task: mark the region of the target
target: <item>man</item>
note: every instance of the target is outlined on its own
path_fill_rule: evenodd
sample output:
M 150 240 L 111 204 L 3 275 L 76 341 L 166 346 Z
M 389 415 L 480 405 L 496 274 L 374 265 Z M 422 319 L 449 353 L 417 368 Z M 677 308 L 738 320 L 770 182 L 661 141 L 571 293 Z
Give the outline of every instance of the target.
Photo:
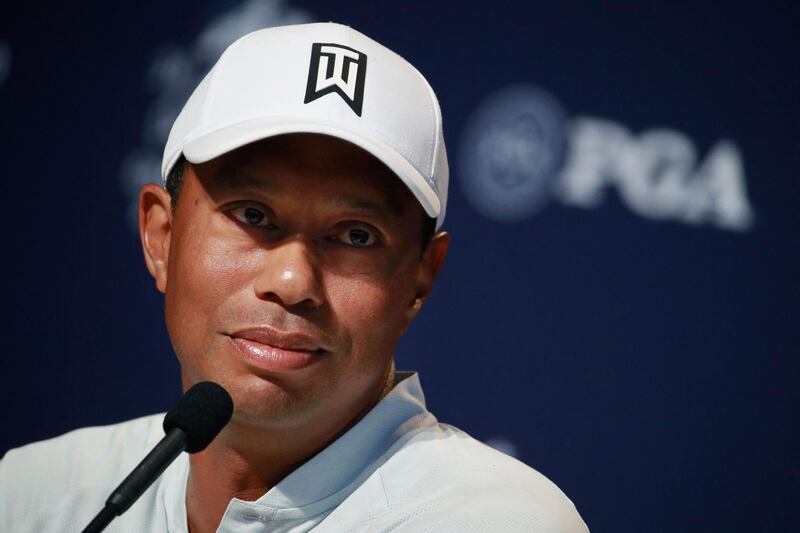
M 444 261 L 449 236 L 439 231 L 446 210 L 448 170 L 438 102 L 424 78 L 405 60 L 354 30 L 337 24 L 313 24 L 260 30 L 233 43 L 194 92 L 175 123 L 166 146 L 162 171 L 167 188 L 148 183 L 140 192 L 140 231 L 146 264 L 165 300 L 166 324 L 181 367 L 184 388 L 209 379 L 228 389 L 234 401 L 234 417 L 204 452 L 180 457 L 109 530 L 197 532 L 223 531 L 586 531 L 572 503 L 550 482 L 530 468 L 479 443 L 457 429 L 441 424 L 426 410 L 417 375 L 395 372 L 393 356 L 398 339 L 420 310 Z M 103 428 L 89 428 L 10 452 L 0 465 L 0 528 L 4 531 L 72 531 L 87 524 L 113 488 L 160 438 L 162 414 Z

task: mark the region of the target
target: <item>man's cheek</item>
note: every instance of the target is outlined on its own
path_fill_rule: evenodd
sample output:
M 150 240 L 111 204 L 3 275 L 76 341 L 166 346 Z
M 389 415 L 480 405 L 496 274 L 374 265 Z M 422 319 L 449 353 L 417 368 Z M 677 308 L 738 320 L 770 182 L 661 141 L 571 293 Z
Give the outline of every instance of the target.
M 390 299 L 385 282 L 365 276 L 361 277 L 351 277 L 330 275 L 326 277 L 325 284 L 330 305 L 342 319 L 346 320 L 348 316 L 356 316 L 366 318 L 383 315 L 389 304 Z
M 356 344 L 360 344 L 374 350 L 384 349 L 383 343 L 392 346 L 399 334 L 403 314 L 400 305 L 402 298 L 396 288 L 386 283 L 368 279 L 344 279 L 329 280 L 328 287 L 329 302 L 339 323 L 348 329 Z
M 189 249 L 187 255 L 182 262 L 180 272 L 181 279 L 191 280 L 191 289 L 197 299 L 219 301 L 230 295 L 232 287 L 240 285 L 254 270 L 257 260 L 256 254 L 244 252 L 224 240 L 212 237 L 204 239 L 199 245 Z

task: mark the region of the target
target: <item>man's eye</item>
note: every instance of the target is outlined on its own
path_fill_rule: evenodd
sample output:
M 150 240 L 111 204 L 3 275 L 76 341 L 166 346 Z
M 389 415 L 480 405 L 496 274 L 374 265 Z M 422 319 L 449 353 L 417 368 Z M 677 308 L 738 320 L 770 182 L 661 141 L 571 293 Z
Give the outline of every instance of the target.
M 232 210 L 231 211 L 232 216 L 241 223 L 257 227 L 268 227 L 272 226 L 268 219 L 266 214 L 260 209 L 253 207 L 239 207 Z
M 334 236 L 334 239 L 350 246 L 361 247 L 374 246 L 377 242 L 377 237 L 375 232 L 365 228 L 359 227 L 350 227 L 344 229 Z

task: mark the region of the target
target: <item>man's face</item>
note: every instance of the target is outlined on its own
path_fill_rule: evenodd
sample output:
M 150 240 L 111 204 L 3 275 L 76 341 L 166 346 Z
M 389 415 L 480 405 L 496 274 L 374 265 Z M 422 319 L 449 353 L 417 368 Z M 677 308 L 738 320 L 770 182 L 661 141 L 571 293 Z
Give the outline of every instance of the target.
M 446 236 L 440 235 L 421 253 L 422 209 L 403 184 L 372 156 L 350 144 L 330 137 L 303 134 L 283 136 L 256 143 L 201 165 L 188 165 L 175 213 L 164 212 L 162 189 L 142 193 L 142 233 L 148 265 L 165 297 L 166 323 L 181 365 L 184 387 L 203 380 L 217 381 L 231 393 L 235 406 L 234 420 L 266 427 L 295 428 L 329 420 L 345 424 L 372 406 L 385 386 L 397 340 L 419 309 L 418 299 L 426 297 L 446 251 Z

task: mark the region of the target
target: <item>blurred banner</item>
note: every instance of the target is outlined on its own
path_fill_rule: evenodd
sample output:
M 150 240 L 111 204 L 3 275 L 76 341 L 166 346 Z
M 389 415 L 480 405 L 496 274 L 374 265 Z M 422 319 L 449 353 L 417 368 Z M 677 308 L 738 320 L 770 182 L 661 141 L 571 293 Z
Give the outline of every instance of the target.
M 398 367 L 419 370 L 434 414 L 540 470 L 567 492 L 593 531 L 787 531 L 796 528 L 800 495 L 799 380 L 800 222 L 797 7 L 772 4 L 565 2 L 384 3 L 262 0 L 208 1 L 30 4 L 0 8 L 0 156 L 4 182 L 6 323 L 0 451 L 82 426 L 111 423 L 167 409 L 179 393 L 178 368 L 163 324 L 162 301 L 144 267 L 135 226 L 137 191 L 144 182 L 157 181 L 164 141 L 186 97 L 228 44 L 249 31 L 266 26 L 330 20 L 348 24 L 405 56 L 428 78 L 440 98 L 451 168 L 451 192 L 445 229 L 452 233 L 452 247 L 442 276 L 421 316 L 401 342 Z

